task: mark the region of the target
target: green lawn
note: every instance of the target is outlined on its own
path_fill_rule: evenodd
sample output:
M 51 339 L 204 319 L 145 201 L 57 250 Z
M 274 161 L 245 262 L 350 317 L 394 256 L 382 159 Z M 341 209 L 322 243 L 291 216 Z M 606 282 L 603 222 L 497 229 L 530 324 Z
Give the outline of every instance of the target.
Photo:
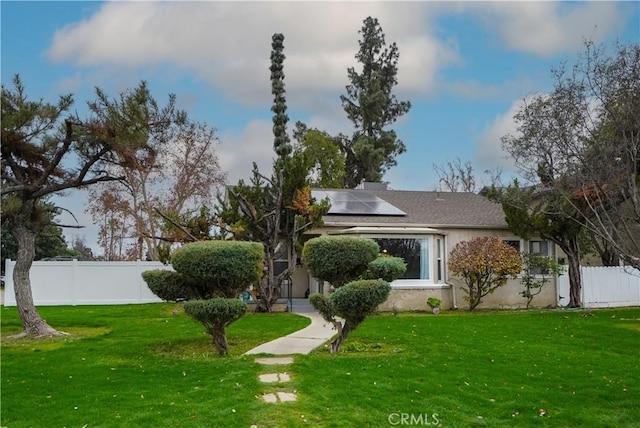
M 1 427 L 119 427 L 142 426 L 165 427 L 295 427 L 299 426 L 366 427 L 400 426 L 403 422 L 424 426 L 463 427 L 476 426 L 633 427 L 640 422 L 640 308 L 585 311 L 511 311 L 467 313 L 379 315 L 370 318 L 348 338 L 340 355 L 330 355 L 322 349 L 308 356 L 296 356 L 294 364 L 285 369 L 293 378 L 285 388 L 259 384 L 258 374 L 274 371 L 240 355 L 259 343 L 304 327 L 309 321 L 291 314 L 250 314 L 232 325 L 228 332 L 232 357 L 219 358 L 200 327 L 172 304 L 76 307 L 42 307 L 41 314 L 53 325 L 72 334 L 69 338 L 35 342 L 15 342 L 4 337 L 20 329 L 15 308 L 2 308 Z M 256 396 L 278 390 L 297 391 L 297 403 L 265 404 Z

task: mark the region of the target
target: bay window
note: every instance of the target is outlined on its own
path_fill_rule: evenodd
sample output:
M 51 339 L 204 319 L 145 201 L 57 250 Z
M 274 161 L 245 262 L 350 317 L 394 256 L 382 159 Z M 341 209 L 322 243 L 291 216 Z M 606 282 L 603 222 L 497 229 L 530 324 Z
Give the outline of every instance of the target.
M 404 275 L 400 279 L 409 279 L 428 280 L 432 279 L 430 272 L 430 251 L 431 237 L 409 238 L 405 238 L 395 237 L 391 238 L 383 237 L 373 237 L 372 239 L 377 242 L 380 247 L 381 252 L 390 256 L 402 258 L 407 265 L 407 269 Z

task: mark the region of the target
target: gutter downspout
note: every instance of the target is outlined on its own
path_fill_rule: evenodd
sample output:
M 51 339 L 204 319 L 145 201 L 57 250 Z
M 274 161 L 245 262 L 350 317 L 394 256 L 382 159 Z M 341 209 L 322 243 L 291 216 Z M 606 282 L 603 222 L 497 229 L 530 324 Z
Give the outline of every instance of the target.
M 455 283 L 453 284 L 445 280 L 445 284 L 446 283 L 451 286 L 452 294 L 452 301 L 453 309 L 456 310 L 458 309 L 457 302 L 457 298 L 455 288 L 456 288 Z M 443 263 L 446 268 L 448 261 L 446 258 L 447 254 L 448 254 L 447 251 L 444 251 L 443 256 Z M 448 246 L 448 239 L 445 238 L 447 237 L 443 237 L 444 248 L 445 250 Z M 445 270 L 445 278 L 449 278 L 449 272 L 447 267 Z
M 458 309 L 457 305 L 457 301 L 455 288 L 456 288 L 454 284 L 449 284 L 451 287 L 452 291 L 453 309 L 457 310 Z

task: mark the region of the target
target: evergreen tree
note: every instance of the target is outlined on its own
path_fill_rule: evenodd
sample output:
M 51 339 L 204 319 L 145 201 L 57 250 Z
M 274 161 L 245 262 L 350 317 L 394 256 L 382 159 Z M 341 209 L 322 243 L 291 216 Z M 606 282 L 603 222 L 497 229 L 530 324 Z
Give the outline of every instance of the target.
M 367 17 L 359 33 L 362 37 L 359 43 L 360 48 L 355 57 L 362 66 L 360 73 L 353 66 L 347 70 L 350 84 L 346 86 L 347 95 L 340 96 L 343 108 L 356 129 L 351 139 L 341 136 L 338 141 L 345 156 L 347 174 L 344 181 L 344 187 L 355 188 L 361 181 L 380 182 L 386 171 L 397 164 L 395 158 L 406 151 L 406 147 L 393 130 L 385 129 L 400 117 L 408 112 L 411 106 L 410 101 L 398 101 L 392 91 L 397 84 L 397 66 L 399 55 L 398 46 L 394 43 L 387 46 L 382 28 L 376 18 Z
M 307 178 L 309 170 L 301 156 L 291 156 L 292 148 L 287 132 L 288 121 L 284 81 L 284 35 L 277 33 L 272 36 L 271 64 L 270 68 L 273 99 L 273 127 L 274 137 L 273 146 L 276 156 L 271 177 L 261 174 L 254 161 L 250 185 L 240 180 L 238 185 L 228 188 L 226 198 L 220 201 L 221 210 L 218 215 L 223 232 L 238 239 L 260 242 L 265 246 L 264 275 L 258 287 L 258 311 L 269 311 L 281 295 L 281 285 L 285 279 L 289 279 L 295 268 L 300 238 L 304 230 L 321 224 L 322 215 L 328 211 L 329 207 L 327 202 L 316 204 L 311 197 Z M 287 259 L 289 267 L 276 277 L 274 267 L 275 259 Z

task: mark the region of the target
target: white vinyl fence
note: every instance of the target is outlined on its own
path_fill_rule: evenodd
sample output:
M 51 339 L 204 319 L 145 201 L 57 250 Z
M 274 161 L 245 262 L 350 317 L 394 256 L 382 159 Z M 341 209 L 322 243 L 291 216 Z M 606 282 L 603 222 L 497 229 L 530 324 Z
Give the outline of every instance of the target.
M 632 306 L 640 306 L 640 272 L 632 267 L 581 267 L 582 283 L 582 294 L 581 299 L 584 307 L 591 308 Z M 558 277 L 558 305 L 565 306 L 569 303 L 569 282 L 568 273 Z
M 87 261 L 38 261 L 34 262 L 30 271 L 31 286 L 35 305 L 45 306 L 66 305 L 90 305 L 144 303 L 159 302 L 162 301 L 151 292 L 142 278 L 141 273 L 148 270 L 159 269 L 172 269 L 159 262 L 135 261 L 117 261 L 109 262 Z M 16 306 L 13 278 L 13 272 L 16 261 L 6 260 L 4 306 Z

